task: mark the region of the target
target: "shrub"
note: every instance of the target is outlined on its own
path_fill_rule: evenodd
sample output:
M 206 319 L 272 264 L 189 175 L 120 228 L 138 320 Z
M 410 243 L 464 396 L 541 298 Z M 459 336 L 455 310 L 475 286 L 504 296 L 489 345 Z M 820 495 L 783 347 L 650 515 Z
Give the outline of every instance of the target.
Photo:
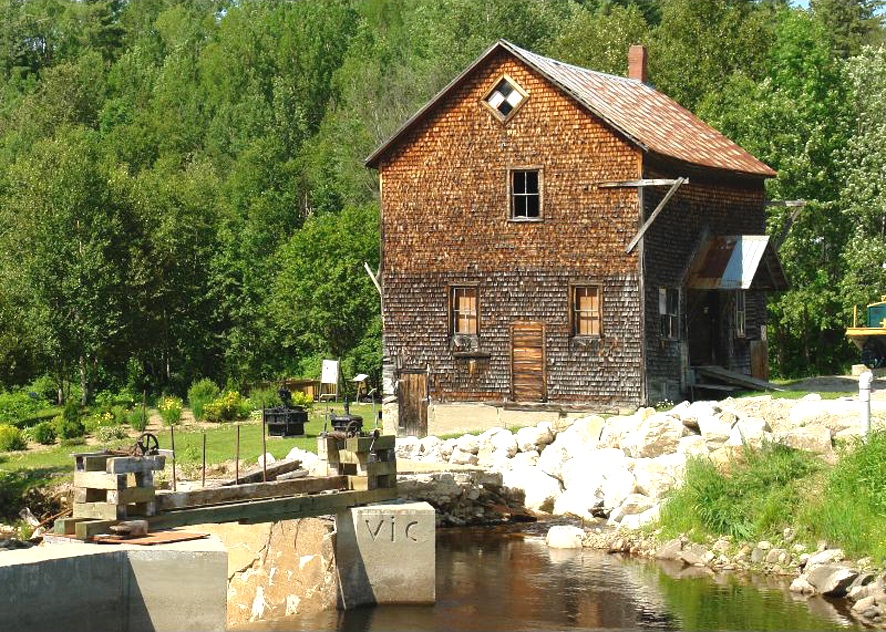
M 51 422 L 49 421 L 43 421 L 30 428 L 29 431 L 30 437 L 37 442 L 44 445 L 50 445 L 54 443 L 56 439 L 56 432 Z
M 282 403 L 277 390 L 275 389 L 269 388 L 255 390 L 250 393 L 249 400 L 252 409 L 257 410 L 264 408 L 270 408 L 280 406 Z
M 83 425 L 86 433 L 93 434 L 101 427 L 117 424 L 113 413 L 109 411 L 91 415 L 83 419 Z
M 58 385 L 55 379 L 48 375 L 44 375 L 32 381 L 24 390 L 36 393 L 48 402 L 55 402 L 58 394 Z
M 292 394 L 292 404 L 295 406 L 300 406 L 309 411 L 313 408 L 314 404 L 313 400 L 310 396 L 305 393 L 300 391 L 297 391 Z
M 98 428 L 95 436 L 98 441 L 102 443 L 107 443 L 126 438 L 127 433 L 124 427 L 119 425 L 106 425 Z
M 126 421 L 133 429 L 141 431 L 144 424 L 148 423 L 146 419 L 143 420 L 142 408 L 139 406 L 126 412 Z
M 67 417 L 63 414 L 55 417 L 51 422 L 58 437 L 63 440 L 67 440 L 79 438 L 83 436 L 85 432 L 85 428 L 83 423 L 78 416 L 74 417 Z
M 218 398 L 220 394 L 218 386 L 207 377 L 193 383 L 187 392 L 188 401 L 194 416 L 198 420 L 202 420 L 205 418 L 204 407 Z
M 226 394 L 206 404 L 203 411 L 206 421 L 219 422 L 230 421 L 249 416 L 250 408 L 237 391 L 228 391 Z
M 0 393 L 0 423 L 13 423 L 32 416 L 49 404 L 40 394 L 23 391 L 15 391 L 17 392 Z
M 26 450 L 27 444 L 21 430 L 13 426 L 6 424 L 0 425 L 0 451 Z
M 183 402 L 180 398 L 173 396 L 167 396 L 162 398 L 158 405 L 158 411 L 165 425 L 170 426 L 176 425 L 180 422 L 182 415 Z

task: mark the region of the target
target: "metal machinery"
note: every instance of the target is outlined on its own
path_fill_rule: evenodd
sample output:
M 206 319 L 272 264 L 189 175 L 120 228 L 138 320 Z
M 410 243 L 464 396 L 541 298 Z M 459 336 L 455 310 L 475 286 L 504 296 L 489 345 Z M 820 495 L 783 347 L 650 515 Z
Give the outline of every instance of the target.
M 882 296 L 880 301 L 867 305 L 865 316 L 862 326 L 858 325 L 857 310 L 854 320 L 853 327 L 847 329 L 846 335 L 861 351 L 861 361 L 870 368 L 877 368 L 886 366 L 886 296 Z
M 363 424 L 363 420 L 362 416 L 350 413 L 350 405 L 347 399 L 344 400 L 344 413 L 340 415 L 333 413 L 330 414 L 330 421 L 334 432 L 342 433 L 346 436 L 353 437 L 361 434 Z
M 282 405 L 278 407 L 263 409 L 263 420 L 267 425 L 268 435 L 286 437 L 305 435 L 304 425 L 307 421 L 308 414 L 303 407 L 292 405 L 292 396 L 290 391 L 284 387 L 278 390 Z

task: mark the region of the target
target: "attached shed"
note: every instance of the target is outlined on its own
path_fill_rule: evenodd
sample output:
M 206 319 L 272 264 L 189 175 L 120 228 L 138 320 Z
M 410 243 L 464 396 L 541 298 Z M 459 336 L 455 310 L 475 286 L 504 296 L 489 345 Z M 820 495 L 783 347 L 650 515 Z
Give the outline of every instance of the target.
M 645 50 L 632 46 L 629 78 L 587 70 L 532 53 L 503 40 L 494 44 L 409 120 L 365 161 L 379 172 L 382 212 L 381 272 L 386 396 L 398 398 L 400 431 L 422 434 L 427 430 L 427 402 L 481 402 L 494 404 L 605 408 L 631 407 L 681 397 L 693 381 L 694 361 L 749 374 L 765 354 L 765 292 L 787 288 L 784 273 L 764 231 L 764 181 L 776 172 L 645 82 Z

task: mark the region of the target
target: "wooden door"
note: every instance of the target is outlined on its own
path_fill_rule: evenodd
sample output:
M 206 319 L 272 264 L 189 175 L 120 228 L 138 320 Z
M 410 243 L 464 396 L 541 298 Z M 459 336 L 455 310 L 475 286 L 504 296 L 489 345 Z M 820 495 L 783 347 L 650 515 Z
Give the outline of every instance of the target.
M 428 396 L 427 373 L 423 370 L 405 370 L 401 372 L 398 391 L 399 431 L 402 435 L 422 437 L 426 436 L 428 431 L 427 409 L 428 405 Z
M 514 401 L 521 402 L 538 402 L 546 400 L 545 371 L 544 324 L 539 322 L 519 322 L 512 325 L 512 396 Z

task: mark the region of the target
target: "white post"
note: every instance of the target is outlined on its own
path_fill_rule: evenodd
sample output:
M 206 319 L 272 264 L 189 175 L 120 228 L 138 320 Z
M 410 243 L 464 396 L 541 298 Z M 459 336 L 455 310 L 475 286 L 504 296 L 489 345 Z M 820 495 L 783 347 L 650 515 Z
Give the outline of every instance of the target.
M 870 432 L 870 408 L 871 386 L 873 379 L 873 373 L 869 370 L 860 374 L 859 379 L 859 399 L 861 407 L 861 419 L 862 435 L 866 442 Z

